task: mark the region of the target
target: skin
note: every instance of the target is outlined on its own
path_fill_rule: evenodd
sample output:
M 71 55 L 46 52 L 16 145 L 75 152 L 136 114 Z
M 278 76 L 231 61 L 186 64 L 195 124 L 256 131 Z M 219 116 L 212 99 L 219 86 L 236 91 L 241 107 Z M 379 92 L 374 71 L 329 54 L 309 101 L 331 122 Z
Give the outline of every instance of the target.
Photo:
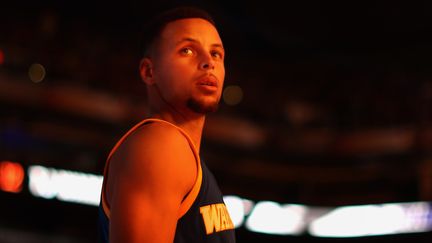
M 111 158 L 106 187 L 106 196 L 110 209 L 110 242 L 173 242 L 178 216 L 178 211 L 183 199 L 194 186 L 197 176 L 197 167 L 196 160 L 187 139 L 175 128 L 167 124 L 159 123 L 152 123 L 140 128 L 127 138 Z M 150 55 L 142 59 L 140 66 L 141 79 L 148 85 L 148 94 L 152 117 L 165 120 L 182 128 L 192 139 L 195 148 L 199 151 L 203 126 L 205 121 L 205 113 L 214 110 L 220 100 L 225 73 L 224 64 L 224 52 L 221 40 L 217 31 L 213 25 L 205 20 L 197 18 L 175 20 L 167 24 Z

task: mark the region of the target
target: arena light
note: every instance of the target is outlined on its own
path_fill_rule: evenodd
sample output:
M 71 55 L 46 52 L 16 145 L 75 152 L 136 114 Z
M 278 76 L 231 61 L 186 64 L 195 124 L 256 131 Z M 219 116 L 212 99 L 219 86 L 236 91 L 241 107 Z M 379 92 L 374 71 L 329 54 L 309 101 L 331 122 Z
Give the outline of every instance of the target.
M 224 202 L 230 215 L 232 221 L 235 227 L 236 228 L 240 227 L 243 225 L 245 217 L 249 214 L 253 206 L 253 202 L 249 200 L 241 198 L 237 196 L 231 195 L 227 195 L 223 197 Z
M 48 199 L 57 198 L 58 200 L 92 205 L 98 205 L 100 200 L 100 191 L 102 184 L 102 176 L 84 173 L 58 169 L 42 167 L 43 166 L 30 166 L 28 170 L 29 178 L 29 188 L 32 195 Z
M 322 216 L 316 219 L 310 224 L 309 233 L 314 236 L 323 237 L 357 237 L 405 233 L 411 233 L 424 232 L 432 230 L 431 208 L 430 203 L 424 202 L 416 202 L 414 203 L 399 203 L 372 205 L 350 206 L 337 208 Z
M 295 204 L 285 204 L 269 201 L 254 202 L 234 195 L 226 195 L 224 201 L 236 228 L 244 225 L 248 230 L 260 233 L 282 235 L 303 235 L 307 230 L 310 235 L 317 237 L 356 237 L 404 233 L 425 232 L 432 230 L 432 209 L 431 202 L 393 203 L 385 204 L 348 206 L 335 208 L 311 207 Z M 102 176 L 85 173 L 37 166 L 28 167 L 29 189 L 32 195 L 48 199 L 55 198 L 59 200 L 95 206 L 99 205 L 102 182 Z M 3 171 L 6 163 L 2 161 L 0 168 L 1 175 Z
M 15 162 L 7 161 L 1 161 L 0 164 L 0 189 L 7 192 L 17 193 L 21 191 L 24 178 L 24 170 L 21 164 Z
M 307 212 L 307 208 L 301 205 L 289 204 L 282 205 L 275 202 L 269 201 L 263 201 L 256 204 L 247 220 L 246 224 L 246 228 L 254 232 L 264 233 L 268 234 L 287 235 L 298 235 L 304 232 L 305 226 L 305 217 Z
M 1 48 L 0 51 L 0 65 L 3 65 L 5 62 L 5 55 L 3 50 Z

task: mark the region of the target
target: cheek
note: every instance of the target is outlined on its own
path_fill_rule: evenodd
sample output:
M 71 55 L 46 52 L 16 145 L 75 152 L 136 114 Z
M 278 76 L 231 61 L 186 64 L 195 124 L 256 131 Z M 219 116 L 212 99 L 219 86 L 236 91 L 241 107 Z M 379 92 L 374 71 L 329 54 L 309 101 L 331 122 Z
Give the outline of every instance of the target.
M 170 61 L 168 65 L 165 66 L 167 70 L 163 70 L 163 72 L 169 72 L 171 76 L 178 77 L 183 77 L 185 78 L 193 76 L 195 69 L 196 65 L 197 64 L 192 61 L 187 59 L 179 59 L 181 60 Z
M 168 62 L 158 70 L 158 82 L 161 89 L 163 89 L 162 92 L 166 93 L 166 95 L 170 97 L 179 96 L 186 92 L 189 86 L 187 84 L 191 78 L 192 75 L 187 68 L 188 67 L 177 62 Z
M 217 74 L 219 76 L 217 76 L 219 80 L 221 83 L 222 84 L 224 83 L 225 75 L 225 69 L 223 65 L 220 65 L 222 66 L 218 69 Z
M 176 62 L 174 62 L 172 58 L 161 58 L 161 61 L 158 63 L 156 72 L 157 74 L 157 82 L 164 86 L 172 86 L 183 73 L 184 72 L 182 67 Z

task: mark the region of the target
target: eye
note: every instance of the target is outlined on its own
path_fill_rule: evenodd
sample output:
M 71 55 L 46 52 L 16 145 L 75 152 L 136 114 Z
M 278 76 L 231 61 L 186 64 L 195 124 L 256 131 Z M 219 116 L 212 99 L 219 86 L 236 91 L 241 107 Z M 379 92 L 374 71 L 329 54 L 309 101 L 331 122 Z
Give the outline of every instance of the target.
M 212 51 L 211 54 L 212 56 L 219 59 L 223 59 L 223 54 L 219 51 Z
M 193 50 L 191 48 L 187 47 L 183 48 L 180 50 L 180 52 L 181 54 L 187 56 L 193 55 Z

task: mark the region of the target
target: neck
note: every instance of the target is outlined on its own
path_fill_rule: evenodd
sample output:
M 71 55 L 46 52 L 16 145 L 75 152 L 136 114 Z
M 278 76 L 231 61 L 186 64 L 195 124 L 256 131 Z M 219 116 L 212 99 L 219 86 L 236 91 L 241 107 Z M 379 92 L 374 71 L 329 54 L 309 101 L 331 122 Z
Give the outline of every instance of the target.
M 201 142 L 202 134 L 203 129 L 205 120 L 205 114 L 197 113 L 185 106 L 183 107 L 175 107 L 165 100 L 157 85 L 152 85 L 154 86 L 149 86 L 148 93 L 150 110 L 150 117 L 157 118 L 167 121 L 179 127 L 185 131 L 190 137 L 193 141 L 196 149 L 199 151 Z

